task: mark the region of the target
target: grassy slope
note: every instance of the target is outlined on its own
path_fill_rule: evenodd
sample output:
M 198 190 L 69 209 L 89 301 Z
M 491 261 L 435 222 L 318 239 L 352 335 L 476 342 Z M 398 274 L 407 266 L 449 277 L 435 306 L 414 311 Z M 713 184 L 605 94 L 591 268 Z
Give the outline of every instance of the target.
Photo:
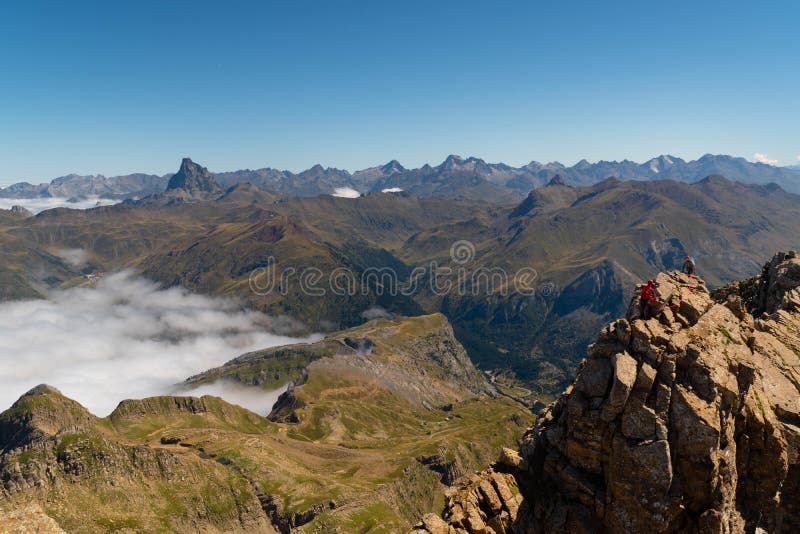
M 233 517 L 261 491 L 271 495 L 284 518 L 322 506 L 305 530 L 342 528 L 346 531 L 391 532 L 405 529 L 420 513 L 441 510 L 444 486 L 438 483 L 442 474 L 423 465 L 417 458 L 431 458 L 457 475 L 483 467 L 496 458 L 500 446 L 514 444 L 531 421 L 531 413 L 507 398 L 479 394 L 493 390 L 470 364 L 441 314 L 394 322 L 377 320 L 304 348 L 313 355 L 304 383 L 294 390 L 302 402 L 295 423 L 275 423 L 215 397 L 160 397 L 122 402 L 108 418 L 98 419 L 58 393 L 29 396 L 0 416 L 0 438 L 5 441 L 3 421 L 22 421 L 29 412 L 37 414 L 33 424 L 50 435 L 49 453 L 39 459 L 62 479 L 57 486 L 7 495 L 5 499 L 40 501 L 64 527 L 87 532 L 103 532 L 120 525 L 152 531 L 189 531 L 207 524 L 231 528 Z M 30 464 L 31 473 L 43 470 L 25 446 L 0 456 L 0 466 Z M 345 344 L 345 338 L 362 339 L 367 337 L 375 343 L 372 355 L 360 355 Z M 214 376 L 238 377 L 235 367 L 225 366 Z M 131 457 L 142 458 L 135 467 L 126 467 Z M 67 451 L 70 462 L 57 461 Z M 269 366 L 274 358 L 257 358 Z

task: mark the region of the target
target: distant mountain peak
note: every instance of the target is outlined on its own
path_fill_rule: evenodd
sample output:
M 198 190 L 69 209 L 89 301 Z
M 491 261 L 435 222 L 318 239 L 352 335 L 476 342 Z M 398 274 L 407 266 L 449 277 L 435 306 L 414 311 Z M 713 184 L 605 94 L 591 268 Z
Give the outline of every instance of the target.
M 402 172 L 406 170 L 396 159 L 394 159 L 382 166 L 381 169 L 383 173 L 387 174 L 395 172 Z
M 448 155 L 444 162 L 441 165 L 441 167 L 447 169 L 451 169 L 458 166 L 465 162 L 464 158 L 458 155 L 450 154 L 452 155 Z
M 661 155 L 651 159 L 643 164 L 642 167 L 656 174 L 674 167 L 675 165 L 685 163 L 681 158 L 677 158 L 669 155 Z
M 205 168 L 193 162 L 190 158 L 186 157 L 182 161 L 179 171 L 170 178 L 166 191 L 177 190 L 182 190 L 192 194 L 199 193 L 218 193 L 223 191 L 211 173 Z
M 729 179 L 719 174 L 712 174 L 707 176 L 698 182 L 698 184 L 718 184 L 727 185 L 733 183 Z
M 574 168 L 579 169 L 583 169 L 591 166 L 590 162 L 584 158 L 585 159 L 582 159 L 573 166 Z
M 562 178 L 560 174 L 555 174 L 550 180 L 547 185 L 548 186 L 566 186 L 566 184 Z

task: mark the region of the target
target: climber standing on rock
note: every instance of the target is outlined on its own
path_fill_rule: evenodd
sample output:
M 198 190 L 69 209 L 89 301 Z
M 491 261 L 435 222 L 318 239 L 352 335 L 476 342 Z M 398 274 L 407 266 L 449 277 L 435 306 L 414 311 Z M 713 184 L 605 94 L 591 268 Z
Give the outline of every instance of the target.
M 687 255 L 683 264 L 681 271 L 686 274 L 690 276 L 694 276 L 695 266 L 695 262 L 693 257 Z
M 656 312 L 660 306 L 658 299 L 658 294 L 654 280 L 650 279 L 647 283 L 641 285 L 640 302 L 640 315 L 641 319 L 646 320 L 652 317 Z

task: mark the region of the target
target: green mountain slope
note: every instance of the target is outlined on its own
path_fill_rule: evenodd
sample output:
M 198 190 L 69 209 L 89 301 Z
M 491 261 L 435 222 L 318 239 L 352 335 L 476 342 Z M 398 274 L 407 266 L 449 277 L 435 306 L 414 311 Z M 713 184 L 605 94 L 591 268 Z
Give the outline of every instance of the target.
M 320 342 L 247 355 L 192 379 L 190 383 L 224 379 L 256 384 L 253 375 L 273 379 L 276 359 L 295 367 L 295 374 L 285 374 L 280 380 L 298 379 L 269 419 L 214 397 L 161 397 L 123 401 L 106 419 L 97 418 L 47 385 L 32 390 L 0 416 L 0 510 L 36 503 L 66 531 L 99 532 L 127 528 L 146 532 L 313 531 L 382 532 L 406 530 L 418 514 L 442 509 L 445 486 L 461 475 L 489 465 L 502 446 L 513 445 L 533 419 L 529 411 L 497 391 L 472 364 L 443 316 L 431 315 L 396 321 L 379 320 L 333 335 Z

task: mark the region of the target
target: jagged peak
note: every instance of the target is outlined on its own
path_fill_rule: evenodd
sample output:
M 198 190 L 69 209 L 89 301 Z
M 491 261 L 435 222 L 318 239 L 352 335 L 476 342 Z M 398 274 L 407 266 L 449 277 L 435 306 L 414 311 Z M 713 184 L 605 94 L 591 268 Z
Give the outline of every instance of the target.
M 555 174 L 549 181 L 547 184 L 548 188 L 550 186 L 565 186 L 567 185 L 562 178 L 560 174 Z
M 186 172 L 194 167 L 199 167 L 198 165 L 194 163 L 190 157 L 184 157 L 181 162 L 180 171 L 182 171 Z
M 573 168 L 579 169 L 583 169 L 591 166 L 591 164 L 586 158 L 582 159 L 573 166 Z
M 204 193 L 217 193 L 221 192 L 221 188 L 211 173 L 204 167 L 192 161 L 189 157 L 183 158 L 178 172 L 170 178 L 167 187 L 167 191 L 182 190 L 191 194 Z
M 381 167 L 381 170 L 384 174 L 396 172 L 402 172 L 406 170 L 395 158 Z

